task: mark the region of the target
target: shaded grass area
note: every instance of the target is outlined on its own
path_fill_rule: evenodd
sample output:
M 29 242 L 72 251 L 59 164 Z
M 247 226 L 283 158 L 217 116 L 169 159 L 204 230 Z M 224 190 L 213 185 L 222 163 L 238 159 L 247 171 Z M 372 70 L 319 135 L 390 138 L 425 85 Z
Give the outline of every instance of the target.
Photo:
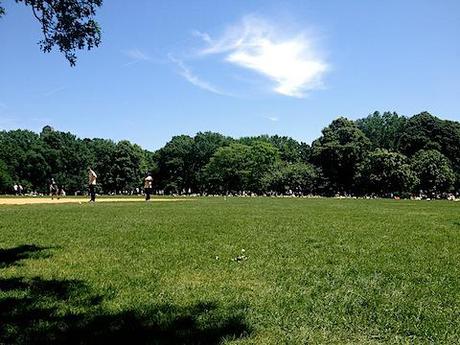
M 96 293 L 84 282 L 79 280 L 67 280 L 17 277 L 5 279 L 0 278 L 0 339 L 3 344 L 129 344 L 218 344 L 225 339 L 232 339 L 248 335 L 249 329 L 242 318 L 235 314 L 223 318 L 217 304 L 209 302 L 202 302 L 186 307 L 181 307 L 171 304 L 156 305 L 134 310 L 127 309 L 120 312 L 111 312 L 103 307 L 104 296 Z M 38 258 L 37 253 L 42 250 L 38 247 L 30 244 L 0 251 L 0 263 L 2 267 L 18 264 L 18 260 L 30 257 Z
M 250 344 L 361 343 L 368 344 L 391 343 L 456 343 L 460 337 L 460 222 L 459 207 L 456 203 L 379 200 L 285 199 L 241 199 L 203 198 L 191 203 L 2 206 L 0 214 L 0 343 L 60 343 L 83 344 L 99 343 L 182 344 Z M 233 260 L 244 249 L 248 259 L 239 263 Z

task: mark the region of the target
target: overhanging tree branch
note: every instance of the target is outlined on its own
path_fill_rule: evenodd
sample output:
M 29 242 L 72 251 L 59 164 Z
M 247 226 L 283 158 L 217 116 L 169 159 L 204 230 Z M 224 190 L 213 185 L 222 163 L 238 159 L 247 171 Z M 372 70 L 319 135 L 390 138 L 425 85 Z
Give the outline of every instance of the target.
M 98 24 L 94 19 L 97 10 L 102 4 L 102 0 L 14 0 L 18 3 L 21 3 L 32 8 L 33 15 L 40 24 L 44 39 L 38 42 L 42 51 L 48 53 L 55 47 L 61 51 L 72 66 L 76 65 L 76 51 L 87 48 L 89 50 L 95 47 L 98 47 L 101 41 L 101 30 Z M 6 13 L 0 2 L 0 17 Z

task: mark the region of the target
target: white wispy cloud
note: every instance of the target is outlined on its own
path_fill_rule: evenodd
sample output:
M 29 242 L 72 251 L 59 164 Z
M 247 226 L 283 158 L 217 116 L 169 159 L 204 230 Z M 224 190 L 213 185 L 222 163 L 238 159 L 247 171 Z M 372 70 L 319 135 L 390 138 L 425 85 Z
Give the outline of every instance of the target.
M 313 44 L 313 40 L 306 33 L 299 33 L 292 35 L 288 35 L 280 28 L 263 19 L 248 15 L 237 24 L 229 27 L 220 37 L 214 39 L 211 35 L 196 31 L 194 34 L 202 39 L 208 46 L 200 51 L 200 55 L 224 54 L 227 62 L 249 69 L 269 78 L 275 82 L 274 91 L 283 95 L 297 97 L 303 97 L 307 91 L 322 87 L 322 77 L 328 69 L 328 65 L 320 56 Z
M 124 51 L 124 54 L 133 60 L 144 61 L 150 61 L 151 59 L 151 57 L 145 53 L 140 50 L 136 48 L 135 49 L 131 49 L 126 51 Z
M 196 30 L 194 30 L 193 32 L 192 30 L 192 35 L 201 39 L 206 42 L 211 43 L 212 41 L 211 36 L 210 38 L 209 34 Z
M 43 92 L 43 96 L 44 96 L 48 97 L 53 95 L 57 93 L 66 89 L 66 87 L 56 87 L 58 88 L 51 89 L 47 91 L 44 94 Z
M 139 63 L 140 62 L 158 62 L 157 60 L 151 57 L 151 56 L 137 48 L 136 48 L 128 50 L 122 51 L 123 54 L 128 57 L 131 61 L 128 62 L 123 65 L 127 66 Z
M 213 93 L 221 95 L 228 95 L 228 94 L 220 90 L 208 82 L 201 79 L 197 76 L 185 65 L 183 61 L 176 58 L 169 54 L 170 61 L 174 63 L 179 69 L 179 74 L 192 84 L 200 88 Z
M 267 116 L 266 118 L 271 121 L 274 122 L 278 122 L 279 120 L 279 118 L 275 116 Z

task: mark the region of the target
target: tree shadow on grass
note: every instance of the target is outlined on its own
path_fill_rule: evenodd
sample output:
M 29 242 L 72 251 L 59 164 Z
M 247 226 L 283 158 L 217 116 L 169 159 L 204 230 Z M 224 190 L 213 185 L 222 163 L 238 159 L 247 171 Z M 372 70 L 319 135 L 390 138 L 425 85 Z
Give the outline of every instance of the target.
M 118 312 L 112 312 L 103 306 L 104 296 L 96 293 L 85 282 L 77 280 L 46 280 L 38 277 L 30 279 L 23 277 L 0 279 L 0 343 L 13 344 L 156 344 L 220 344 L 225 340 L 245 338 L 252 332 L 245 319 L 246 306 L 240 305 L 225 307 L 213 302 L 203 302 L 184 307 L 171 304 L 162 304 Z
M 51 247 L 42 247 L 34 245 L 30 245 L 26 244 L 17 247 L 4 249 L 0 248 L 0 268 L 3 268 L 15 265 L 19 265 L 22 260 L 34 258 L 35 259 L 42 258 L 46 258 L 50 256 L 46 251 L 47 249 L 51 249 Z

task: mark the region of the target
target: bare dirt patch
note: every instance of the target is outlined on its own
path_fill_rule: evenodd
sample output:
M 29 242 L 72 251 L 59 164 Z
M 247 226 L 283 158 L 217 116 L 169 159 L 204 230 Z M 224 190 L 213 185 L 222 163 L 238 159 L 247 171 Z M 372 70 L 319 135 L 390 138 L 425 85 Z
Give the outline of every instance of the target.
M 76 203 L 87 203 L 89 199 L 83 198 L 77 198 L 67 197 L 53 200 L 49 198 L 37 197 L 36 198 L 30 197 L 12 197 L 10 198 L 0 198 L 0 205 L 17 205 L 40 204 L 53 204 Z M 136 198 L 132 197 L 124 198 L 115 198 L 109 197 L 105 198 L 101 197 L 96 199 L 96 203 L 115 202 L 145 202 L 145 198 Z M 189 201 L 192 199 L 188 199 L 160 198 L 152 198 L 150 202 L 166 202 L 185 201 Z

